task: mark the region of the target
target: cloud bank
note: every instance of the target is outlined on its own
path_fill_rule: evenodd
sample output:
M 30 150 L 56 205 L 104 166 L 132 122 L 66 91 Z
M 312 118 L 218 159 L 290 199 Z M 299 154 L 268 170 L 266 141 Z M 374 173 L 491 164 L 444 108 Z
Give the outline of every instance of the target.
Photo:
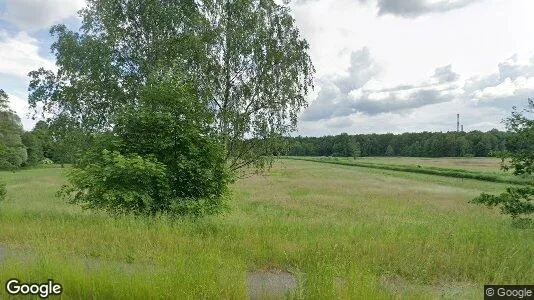
M 508 111 L 512 105 L 520 105 L 528 98 L 534 96 L 534 56 L 528 60 L 521 60 L 517 54 L 498 64 L 498 72 L 486 75 L 464 79 L 458 74 L 453 71 L 452 65 L 437 67 L 432 75 L 425 81 L 388 87 L 378 79 L 381 73 L 382 67 L 372 56 L 368 48 L 363 48 L 357 51 L 352 52 L 346 74 L 340 75 L 329 75 L 319 78 L 318 83 L 319 91 L 317 96 L 301 116 L 303 122 L 322 122 L 323 126 L 338 129 L 355 124 L 355 118 L 366 119 L 384 116 L 407 116 L 414 115 L 416 109 L 423 109 L 431 112 L 438 118 L 444 111 L 444 106 L 450 115 L 454 115 L 458 111 L 467 111 L 476 110 L 495 113 L 495 110 Z M 473 120 L 473 126 L 478 124 Z M 486 123 L 481 125 L 491 126 Z
M 378 8 L 378 15 L 385 15 L 389 14 L 407 18 L 414 18 L 425 14 L 434 13 L 441 13 L 465 7 L 472 4 L 484 0 L 378 0 L 377 4 Z
M 372 5 L 376 7 L 378 16 L 388 15 L 392 15 L 404 18 L 416 18 L 425 14 L 438 13 L 443 13 L 457 9 L 463 8 L 475 3 L 486 0 L 351 0 L 361 4 L 368 5 Z M 296 4 L 303 4 L 320 1 L 321 0 L 296 0 Z

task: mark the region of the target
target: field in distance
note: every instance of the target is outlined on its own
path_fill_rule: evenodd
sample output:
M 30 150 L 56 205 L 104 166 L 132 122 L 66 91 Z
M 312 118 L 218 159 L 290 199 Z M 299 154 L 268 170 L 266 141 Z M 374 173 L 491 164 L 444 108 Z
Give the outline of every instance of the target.
M 501 183 L 397 171 L 292 160 L 279 160 L 267 174 L 250 177 L 235 183 L 228 213 L 197 220 L 187 219 L 172 221 L 166 218 L 148 219 L 129 216 L 112 217 L 107 214 L 81 210 L 58 199 L 54 195 L 64 181 L 64 168 L 35 169 L 0 173 L 8 185 L 8 199 L 0 205 L 0 283 L 14 277 L 31 282 L 45 281 L 50 278 L 64 286 L 64 297 L 120 299 L 127 298 L 245 298 L 259 295 L 257 289 L 263 279 L 267 285 L 284 280 L 291 298 L 364 298 L 368 299 L 417 298 L 482 299 L 482 286 L 489 283 L 498 284 L 530 283 L 534 277 L 534 237 L 532 229 L 521 230 L 512 227 L 509 218 L 486 208 L 469 204 L 468 200 L 482 192 L 501 192 L 508 185 Z M 410 158 L 387 158 L 388 165 L 397 161 L 418 163 Z M 432 159 L 433 163 L 448 167 L 452 159 Z M 5 290 L 0 288 L 0 299 L 5 297 Z M 467 159 L 473 165 L 480 159 Z M 269 291 L 262 291 L 261 295 L 270 296 Z M 280 291 L 273 285 L 273 293 Z
M 492 157 L 485 157 L 463 158 L 454 157 L 446 158 L 435 158 L 413 157 L 363 157 L 357 159 L 366 162 L 386 164 L 409 165 L 419 165 L 425 167 L 435 167 L 461 169 L 471 171 L 496 172 L 501 172 L 500 167 L 501 159 Z

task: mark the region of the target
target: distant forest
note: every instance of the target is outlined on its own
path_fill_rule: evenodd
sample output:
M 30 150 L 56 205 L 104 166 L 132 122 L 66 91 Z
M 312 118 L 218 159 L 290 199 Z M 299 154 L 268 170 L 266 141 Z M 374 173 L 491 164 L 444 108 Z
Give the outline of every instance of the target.
M 511 137 L 511 133 L 495 130 L 485 132 L 478 131 L 464 132 L 430 132 L 394 134 L 366 134 L 350 135 L 346 133 L 334 136 L 314 137 L 291 137 L 286 139 L 288 148 L 287 155 L 292 156 L 326 156 L 349 157 L 386 156 L 431 157 L 486 157 L 495 152 L 506 151 L 507 140 Z

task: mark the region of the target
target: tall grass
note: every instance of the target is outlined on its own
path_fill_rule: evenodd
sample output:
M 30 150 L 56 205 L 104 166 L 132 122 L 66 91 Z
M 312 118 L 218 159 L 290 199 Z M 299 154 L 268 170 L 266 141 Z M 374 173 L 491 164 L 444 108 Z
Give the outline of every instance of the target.
M 534 274 L 534 240 L 532 230 L 518 230 L 510 226 L 510 221 L 496 212 L 467 204 L 467 200 L 483 191 L 489 192 L 502 190 L 504 184 L 359 167 L 286 160 L 278 163 L 266 176 L 255 176 L 235 183 L 231 210 L 225 214 L 199 219 L 184 219 L 175 221 L 162 217 L 150 219 L 127 216 L 113 217 L 92 211 L 82 211 L 55 198 L 54 193 L 64 181 L 61 169 L 42 169 L 0 174 L 8 184 L 8 199 L 0 205 L 0 245 L 8 258 L 0 263 L 0 284 L 12 277 L 34 282 L 52 278 L 63 285 L 66 298 L 95 298 L 118 299 L 147 298 L 247 298 L 246 271 L 259 270 L 283 270 L 292 273 L 299 281 L 299 288 L 292 296 L 296 298 L 345 298 L 386 299 L 396 297 L 425 299 L 434 297 L 465 298 L 481 297 L 481 286 L 486 283 L 530 283 Z M 0 298 L 7 296 L 1 287 Z

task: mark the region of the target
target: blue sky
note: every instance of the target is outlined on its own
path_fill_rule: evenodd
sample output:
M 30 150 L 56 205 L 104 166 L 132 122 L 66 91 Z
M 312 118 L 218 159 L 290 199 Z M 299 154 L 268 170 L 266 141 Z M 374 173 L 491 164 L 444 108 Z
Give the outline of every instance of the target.
M 478 130 L 503 129 L 502 118 L 509 114 L 511 107 L 525 105 L 527 97 L 534 97 L 534 20 L 530 15 L 534 10 L 534 1 L 530 0 L 293 0 L 289 5 L 303 36 L 310 42 L 310 53 L 317 70 L 314 92 L 308 97 L 309 107 L 301 114 L 298 134 L 315 136 L 345 132 L 351 133 L 423 131 L 441 131 L 456 130 L 456 113 L 460 113 L 466 130 Z M 54 59 L 49 50 L 52 40 L 47 32 L 52 24 L 63 23 L 76 30 L 80 23 L 76 13 L 84 4 L 84 0 L 0 0 L 0 87 L 9 94 L 12 106 L 22 118 L 25 129 L 31 129 L 35 122 L 28 117 L 27 100 L 27 73 L 42 66 L 54 70 Z

